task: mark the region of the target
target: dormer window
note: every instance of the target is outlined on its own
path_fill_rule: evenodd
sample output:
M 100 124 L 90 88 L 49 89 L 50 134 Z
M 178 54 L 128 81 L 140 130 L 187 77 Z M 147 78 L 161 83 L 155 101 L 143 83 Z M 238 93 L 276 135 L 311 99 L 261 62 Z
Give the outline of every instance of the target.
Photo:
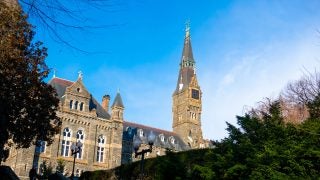
M 175 144 L 175 140 L 174 137 L 171 137 L 170 140 L 171 144 Z
M 142 137 L 144 136 L 143 130 L 141 128 L 139 131 L 139 136 Z
M 159 135 L 161 142 L 164 142 L 165 139 L 163 134 Z

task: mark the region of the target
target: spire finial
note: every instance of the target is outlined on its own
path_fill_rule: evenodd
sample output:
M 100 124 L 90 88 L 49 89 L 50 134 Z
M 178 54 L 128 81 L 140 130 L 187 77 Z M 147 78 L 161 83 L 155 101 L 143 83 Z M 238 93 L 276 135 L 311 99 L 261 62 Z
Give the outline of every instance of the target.
M 81 79 L 82 81 L 83 75 L 83 74 L 81 70 L 78 72 L 78 79 Z
M 117 88 L 117 92 L 119 95 L 120 91 L 120 88 Z
M 187 19 L 185 23 L 185 27 L 186 37 L 189 37 L 190 35 L 190 19 Z
M 53 72 L 53 78 L 56 78 L 56 69 L 54 67 Z

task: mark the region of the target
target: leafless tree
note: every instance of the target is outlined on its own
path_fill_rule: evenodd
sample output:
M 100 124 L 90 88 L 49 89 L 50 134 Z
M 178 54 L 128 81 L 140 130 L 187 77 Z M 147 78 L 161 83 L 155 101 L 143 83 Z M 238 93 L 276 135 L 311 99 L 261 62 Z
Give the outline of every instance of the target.
M 116 11 L 121 5 L 121 1 L 107 0 L 2 0 L 13 7 L 21 7 L 28 16 L 32 24 L 37 26 L 37 28 L 42 28 L 44 32 L 48 34 L 52 39 L 67 46 L 72 48 L 83 52 L 87 52 L 70 42 L 70 40 L 74 39 L 73 34 L 74 31 L 87 31 L 91 29 L 104 28 L 109 28 L 114 27 L 119 25 L 121 23 L 115 23 L 108 21 L 109 17 L 104 17 L 106 20 L 106 24 L 92 25 L 96 23 L 92 23 L 92 19 L 89 18 L 90 10 L 99 10 L 106 13 Z
M 316 96 L 320 95 L 320 73 L 315 70 L 315 72 L 313 73 L 306 71 L 301 79 L 297 80 L 298 81 L 288 83 L 288 84 L 285 90 L 281 93 L 284 98 L 289 102 L 295 104 L 304 104 L 304 105 L 314 100 Z

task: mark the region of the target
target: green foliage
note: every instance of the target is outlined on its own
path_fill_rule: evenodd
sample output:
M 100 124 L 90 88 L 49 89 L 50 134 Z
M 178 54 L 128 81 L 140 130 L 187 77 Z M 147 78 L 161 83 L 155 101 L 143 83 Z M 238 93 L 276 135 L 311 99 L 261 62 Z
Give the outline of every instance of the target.
M 320 176 L 320 120 L 318 116 L 313 116 L 301 124 L 297 125 L 289 124 L 285 124 L 281 115 L 280 105 L 277 101 L 272 103 L 269 110 L 260 117 L 248 115 L 237 117 L 238 128 L 231 124 L 227 123 L 229 136 L 221 141 L 213 141 L 214 149 L 202 149 L 176 153 L 168 151 L 166 156 L 163 156 L 152 159 L 145 160 L 145 175 L 144 179 L 246 179 L 289 179 L 318 179 Z M 140 171 L 139 161 L 134 163 L 122 166 L 112 170 L 119 179 L 138 179 Z M 104 176 L 96 176 L 96 171 L 88 174 L 86 179 L 100 179 Z M 320 106 L 313 102 L 315 111 Z
M 55 134 L 59 131 L 60 120 L 56 115 L 59 100 L 56 97 L 54 89 L 43 81 L 47 76 L 50 71 L 44 61 L 47 55 L 47 49 L 42 46 L 42 42 L 33 42 L 34 33 L 33 28 L 27 21 L 27 17 L 18 6 L 7 6 L 1 0 L 0 5 L 0 95 L 0 149 L 4 149 L 4 145 L 10 145 L 12 141 L 18 148 L 22 147 L 27 148 L 38 139 L 51 143 Z M 3 153 L 0 152 L 1 160 L 3 160 Z
M 40 178 L 43 179 L 48 179 L 48 177 L 52 174 L 53 170 L 53 168 L 50 163 L 48 166 L 46 161 L 43 161 L 40 167 L 41 167 L 40 170 L 41 174 Z
M 61 158 L 59 158 L 58 160 L 57 158 L 57 163 L 56 172 L 58 172 L 62 174 L 64 173 L 64 169 L 66 164 L 65 160 Z

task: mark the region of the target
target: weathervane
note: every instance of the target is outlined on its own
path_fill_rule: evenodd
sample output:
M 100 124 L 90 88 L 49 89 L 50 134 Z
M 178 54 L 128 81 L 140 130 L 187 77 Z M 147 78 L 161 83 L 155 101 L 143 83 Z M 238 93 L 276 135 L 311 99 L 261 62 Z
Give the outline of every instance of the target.
M 56 76 L 56 69 L 54 67 L 53 72 L 53 78 L 57 77 Z
M 78 72 L 78 78 L 82 80 L 83 76 L 83 74 L 81 70 Z
M 185 25 L 186 37 L 190 36 L 190 19 L 188 19 L 187 21 L 186 19 Z

